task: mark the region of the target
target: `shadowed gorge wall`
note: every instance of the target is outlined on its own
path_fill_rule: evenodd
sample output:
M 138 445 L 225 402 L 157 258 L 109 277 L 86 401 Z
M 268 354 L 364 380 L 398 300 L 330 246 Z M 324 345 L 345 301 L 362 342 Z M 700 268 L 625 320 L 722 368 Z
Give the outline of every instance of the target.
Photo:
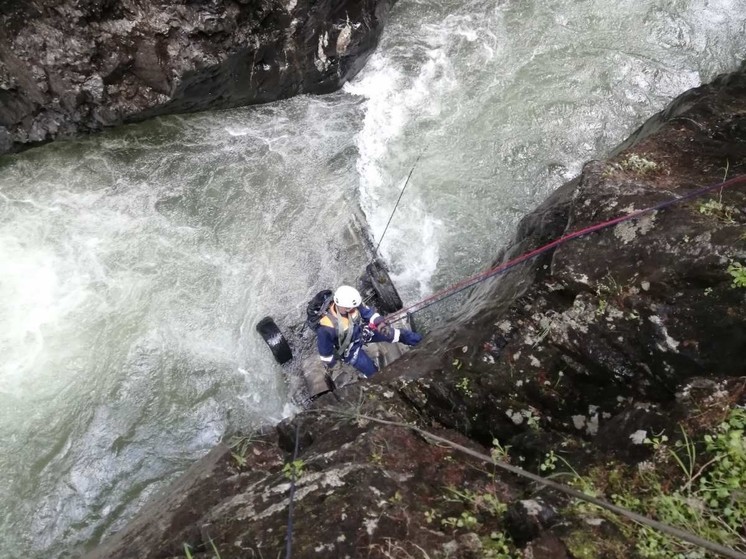
M 222 0 L 218 2 L 96 1 L 81 2 L 46 0 L 30 3 L 4 2 L 0 16 L 0 153 L 27 145 L 160 115 L 231 107 L 277 100 L 301 93 L 327 93 L 336 90 L 360 70 L 377 43 L 387 13 L 394 0 Z

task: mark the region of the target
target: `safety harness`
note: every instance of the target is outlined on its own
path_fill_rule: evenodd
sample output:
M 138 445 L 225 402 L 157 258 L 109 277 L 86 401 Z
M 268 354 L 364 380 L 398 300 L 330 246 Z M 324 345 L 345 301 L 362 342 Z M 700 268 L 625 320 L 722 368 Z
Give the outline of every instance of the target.
M 344 355 L 352 342 L 355 326 L 361 322 L 361 314 L 355 309 L 349 313 L 347 318 L 348 324 L 347 328 L 344 327 L 343 321 L 344 317 L 337 313 L 336 307 L 330 304 L 326 309 L 322 309 L 323 315 L 329 318 L 336 330 L 338 346 L 336 350 L 337 357 Z

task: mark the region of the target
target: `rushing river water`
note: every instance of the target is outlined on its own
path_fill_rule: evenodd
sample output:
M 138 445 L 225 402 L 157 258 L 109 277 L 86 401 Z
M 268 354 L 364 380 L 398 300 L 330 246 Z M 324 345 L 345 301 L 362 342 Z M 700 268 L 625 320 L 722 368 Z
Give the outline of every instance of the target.
M 379 240 L 406 176 L 417 161 L 404 197 L 380 248 L 407 302 L 484 267 L 510 237 L 518 220 L 562 183 L 576 175 L 584 161 L 601 156 L 678 94 L 737 66 L 746 51 L 746 5 L 739 0 L 399 0 L 379 48 L 363 72 L 340 92 L 323 97 L 303 97 L 265 106 L 157 120 L 74 142 L 62 142 L 0 160 L 0 558 L 72 558 L 120 526 L 150 497 L 222 438 L 226 431 L 276 421 L 291 411 L 281 373 L 253 328 L 262 315 L 272 314 L 280 324 L 298 323 L 304 302 L 318 289 L 356 278 L 366 259 L 350 242 L 350 217 L 362 206 L 373 240 Z

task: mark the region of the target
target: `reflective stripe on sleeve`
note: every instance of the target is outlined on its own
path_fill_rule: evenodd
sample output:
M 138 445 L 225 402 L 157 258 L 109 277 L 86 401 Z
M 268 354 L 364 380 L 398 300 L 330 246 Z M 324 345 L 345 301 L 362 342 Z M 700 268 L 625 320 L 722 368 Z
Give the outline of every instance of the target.
M 398 342 L 400 337 L 400 329 L 396 328 L 398 329 L 394 329 L 394 336 L 392 342 L 393 343 Z
M 331 362 L 334 358 L 333 354 L 329 356 L 320 356 L 321 361 L 324 362 Z

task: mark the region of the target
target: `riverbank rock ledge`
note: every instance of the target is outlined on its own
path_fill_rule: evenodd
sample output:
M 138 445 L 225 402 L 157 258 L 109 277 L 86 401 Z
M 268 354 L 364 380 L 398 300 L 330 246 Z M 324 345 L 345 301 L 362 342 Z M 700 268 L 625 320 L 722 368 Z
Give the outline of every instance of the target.
M 660 491 L 675 496 L 682 472 L 670 453 L 716 430 L 744 399 L 746 356 L 746 287 L 737 281 L 739 265 L 746 266 L 746 185 L 738 183 L 565 243 L 473 291 L 462 315 L 428 334 L 424 343 L 370 381 L 359 382 L 318 399 L 313 408 L 260 434 L 252 434 L 232 449 L 221 446 L 192 468 L 172 490 L 145 508 L 125 529 L 109 538 L 87 558 L 183 558 L 186 543 L 196 557 L 252 558 L 285 556 L 286 537 L 292 537 L 293 558 L 454 558 L 522 557 L 535 559 L 640 557 L 640 546 L 664 545 L 629 522 L 492 466 L 452 445 L 389 422 L 410 424 L 466 448 L 565 483 L 648 514 L 664 514 L 660 507 L 641 508 L 640 501 Z M 683 95 L 639 130 L 607 160 L 589 162 L 578 178 L 564 186 L 521 222 L 515 239 L 496 261 L 505 261 L 568 233 L 648 207 L 746 173 L 746 73 L 743 69 Z M 707 479 L 708 448 L 698 445 L 695 473 Z M 683 514 L 708 506 L 690 492 Z M 743 449 L 742 432 L 729 443 Z M 660 485 L 643 488 L 654 473 Z M 288 520 L 293 474 L 292 522 Z
M 208 2 L 141 0 L 7 0 L 0 2 L 0 153 L 20 149 L 26 146 L 165 114 L 224 108 L 272 101 L 303 93 L 327 93 L 337 89 L 360 70 L 376 46 L 388 10 L 395 0 L 212 0 Z

